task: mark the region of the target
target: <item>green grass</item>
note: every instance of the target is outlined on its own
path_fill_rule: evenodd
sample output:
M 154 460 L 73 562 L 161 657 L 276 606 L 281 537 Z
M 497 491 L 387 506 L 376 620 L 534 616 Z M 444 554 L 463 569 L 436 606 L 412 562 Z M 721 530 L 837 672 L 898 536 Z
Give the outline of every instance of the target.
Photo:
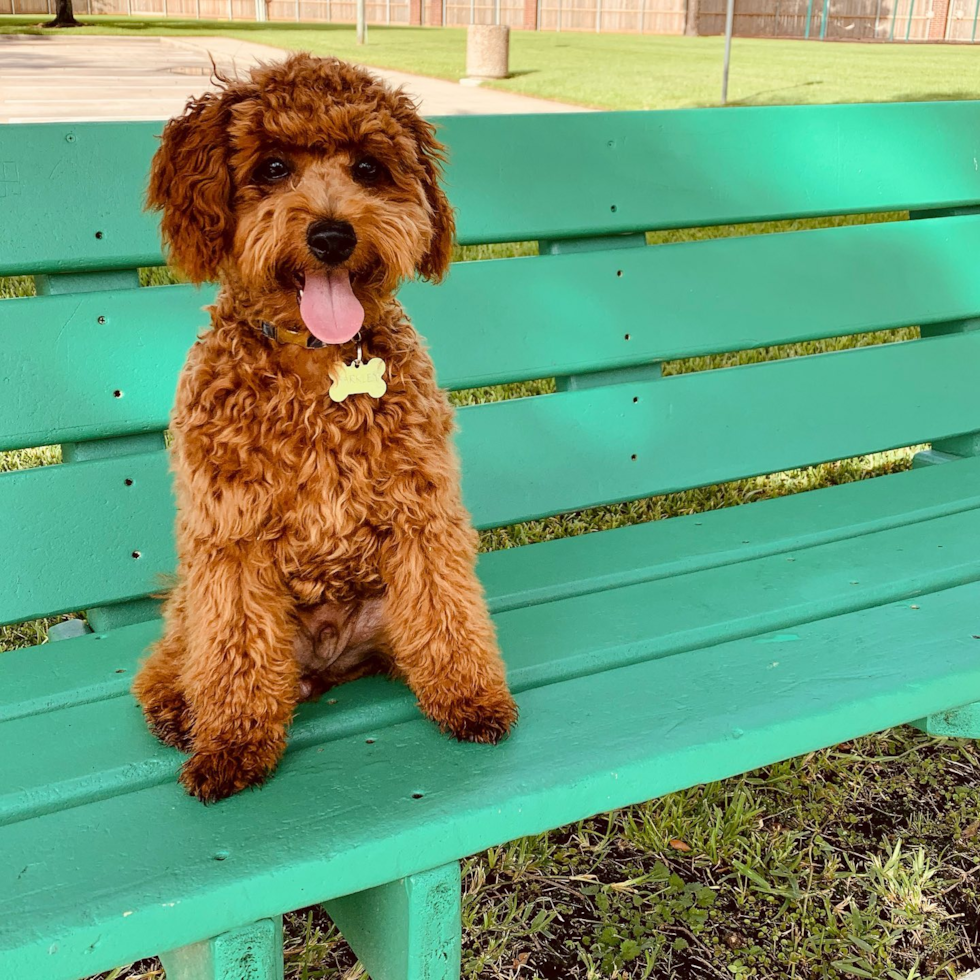
M 511 36 L 511 78 L 493 86 L 505 90 L 587 106 L 614 109 L 670 108 L 715 105 L 719 97 L 722 44 L 721 38 L 702 38 L 514 31 Z M 967 46 L 835 43 L 736 38 L 734 46 L 730 102 L 744 105 L 980 98 L 980 50 Z M 285 48 L 360 60 L 366 64 L 457 81 L 464 74 L 465 32 L 461 29 L 371 27 L 367 47 L 356 46 L 353 28 L 345 25 L 249 24 L 238 22 L 83 17 L 89 25 L 70 34 L 171 35 L 222 35 Z M 37 17 L 0 16 L 0 33 L 38 32 Z

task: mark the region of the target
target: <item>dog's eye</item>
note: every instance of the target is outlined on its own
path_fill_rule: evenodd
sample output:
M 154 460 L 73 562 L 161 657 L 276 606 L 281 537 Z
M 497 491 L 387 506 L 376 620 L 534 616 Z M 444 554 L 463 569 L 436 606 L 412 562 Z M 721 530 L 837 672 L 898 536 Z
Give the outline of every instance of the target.
M 259 181 L 270 183 L 279 181 L 290 175 L 290 171 L 288 165 L 282 160 L 278 158 L 273 158 L 265 161 L 258 167 L 255 176 Z
M 384 166 L 372 157 L 363 157 L 354 163 L 352 169 L 352 176 L 360 183 L 368 185 L 377 183 L 388 174 Z

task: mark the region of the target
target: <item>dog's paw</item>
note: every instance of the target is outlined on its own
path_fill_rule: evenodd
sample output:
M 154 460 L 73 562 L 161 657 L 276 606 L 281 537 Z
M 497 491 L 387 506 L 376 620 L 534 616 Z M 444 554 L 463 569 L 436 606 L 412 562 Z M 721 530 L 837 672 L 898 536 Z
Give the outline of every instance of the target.
M 188 793 L 206 804 L 217 802 L 246 788 L 260 785 L 272 774 L 282 753 L 282 746 L 247 744 L 212 750 L 196 751 L 181 769 L 179 780 Z
M 143 706 L 143 712 L 151 733 L 163 743 L 184 752 L 191 752 L 192 739 L 190 717 L 186 702 L 181 695 L 176 694 L 165 700 L 160 700 Z
M 443 729 L 460 741 L 496 744 L 508 734 L 518 718 L 518 708 L 508 690 L 504 688 L 480 693 L 429 706 L 425 710 Z

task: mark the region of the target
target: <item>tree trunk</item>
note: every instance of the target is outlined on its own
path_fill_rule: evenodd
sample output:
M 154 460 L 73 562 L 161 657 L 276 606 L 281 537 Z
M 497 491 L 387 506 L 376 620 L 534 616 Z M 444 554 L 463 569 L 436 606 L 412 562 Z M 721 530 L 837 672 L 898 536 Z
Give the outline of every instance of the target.
M 43 26 L 51 28 L 73 27 L 82 26 L 75 18 L 73 14 L 73 5 L 72 0 L 57 0 L 57 9 L 55 18 Z
M 695 36 L 699 35 L 698 24 L 700 0 L 687 0 L 685 16 L 685 27 L 684 34 L 687 36 Z

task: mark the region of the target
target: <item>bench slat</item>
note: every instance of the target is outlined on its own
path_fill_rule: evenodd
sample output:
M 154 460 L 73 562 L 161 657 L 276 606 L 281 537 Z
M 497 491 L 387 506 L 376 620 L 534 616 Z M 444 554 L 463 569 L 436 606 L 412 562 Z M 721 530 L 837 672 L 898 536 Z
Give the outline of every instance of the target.
M 176 561 L 173 542 L 174 507 L 167 455 L 164 451 L 0 474 L 0 551 L 9 570 L 0 594 L 0 623 L 14 622 L 138 597 L 160 590 L 162 575 L 172 572 Z
M 973 273 L 973 256 L 980 254 L 980 215 L 615 251 L 456 264 L 447 282 L 438 288 L 411 283 L 401 297 L 429 344 L 443 385 L 453 389 L 603 369 L 980 315 L 980 278 Z M 0 376 L 8 381 L 0 392 L 0 450 L 159 429 L 166 426 L 176 377 L 188 347 L 208 318 L 202 310 L 214 291 L 179 286 L 0 302 Z M 50 388 L 56 397 L 38 397 Z M 833 289 L 814 288 L 832 281 Z
M 905 601 L 834 617 L 523 692 L 518 696 L 523 720 L 512 738 L 496 747 L 449 743 L 430 723 L 417 717 L 389 728 L 354 731 L 289 754 L 276 777 L 261 789 L 207 808 L 184 796 L 173 781 L 7 826 L 0 831 L 0 974 L 68 980 L 153 954 L 162 937 L 179 946 L 237 926 L 243 914 L 235 897 L 248 890 L 252 919 L 331 898 L 434 867 L 495 844 L 703 782 L 728 776 L 980 698 L 980 666 L 974 637 L 980 585 L 973 583 L 916 597 L 915 610 Z M 138 712 L 130 705 L 132 721 L 117 733 L 121 749 Z M 543 646 L 545 637 L 524 635 L 524 643 Z M 112 841 L 112 861 L 105 860 L 105 842 Z
M 980 178 L 975 165 L 975 135 L 980 129 L 980 108 L 972 102 L 708 110 L 466 117 L 440 120 L 451 157 L 447 178 L 451 200 L 459 210 L 459 240 L 463 244 L 577 236 L 829 214 L 947 207 L 980 203 Z M 148 167 L 162 123 L 59 123 L 11 126 L 0 129 L 0 159 L 3 163 L 0 217 L 6 231 L 0 249 L 0 275 L 154 265 L 161 262 L 155 219 L 141 211 Z
M 717 643 L 882 604 L 980 579 L 980 557 L 974 544 L 980 535 L 980 511 L 974 510 L 815 546 L 777 554 L 498 614 L 495 619 L 514 693 Z M 178 756 L 148 735 L 131 699 L 126 695 L 74 705 L 44 715 L 26 716 L 5 723 L 2 736 L 7 744 L 35 746 L 30 754 L 13 754 L 0 764 L 0 825 L 67 806 L 125 793 L 173 779 Z M 406 688 L 394 685 L 379 697 L 378 683 L 368 692 L 331 691 L 339 706 L 308 706 L 301 711 L 291 735 L 291 751 L 330 742 L 350 732 L 378 730 L 411 719 L 415 703 Z M 523 554 L 515 553 L 506 564 L 519 565 Z M 130 649 L 131 659 L 142 651 Z M 69 740 L 75 750 L 64 751 Z
M 491 611 L 497 614 L 528 605 L 745 562 L 795 549 L 813 547 L 980 508 L 980 462 L 980 458 L 821 489 L 819 493 L 798 494 L 739 507 L 483 554 L 478 568 Z M 158 620 L 103 634 L 92 634 L 64 643 L 3 654 L 0 693 L 0 722 L 117 696 L 129 690 L 134 663 L 158 634 Z
M 649 382 L 617 385 L 462 408 L 459 415 L 464 494 L 479 527 L 499 526 L 582 508 L 644 497 L 944 438 L 944 433 L 980 430 L 980 401 L 976 398 L 974 366 L 980 354 L 979 331 L 672 377 Z
M 542 516 L 929 441 L 980 428 L 973 367 L 980 352 L 980 331 L 822 355 L 464 408 L 459 413 L 464 496 L 478 527 L 500 526 Z M 0 623 L 135 597 L 158 588 L 157 575 L 173 570 L 172 507 L 164 452 L 0 475 L 0 500 L 5 518 L 0 524 L 0 550 L 16 569 L 13 588 L 0 595 Z

